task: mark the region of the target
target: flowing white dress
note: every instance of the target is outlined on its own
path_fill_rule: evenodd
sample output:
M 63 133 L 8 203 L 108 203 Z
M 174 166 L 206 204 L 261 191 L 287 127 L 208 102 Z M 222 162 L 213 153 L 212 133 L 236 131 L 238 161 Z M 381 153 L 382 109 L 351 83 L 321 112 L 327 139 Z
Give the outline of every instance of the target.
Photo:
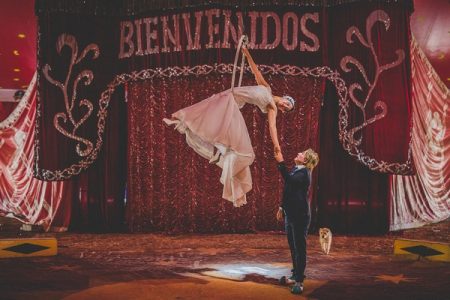
M 263 113 L 267 113 L 267 106 L 274 101 L 270 89 L 262 85 L 252 86 L 234 87 L 212 96 L 191 106 L 182 109 L 172 114 L 173 120 L 163 119 L 169 125 L 174 124 L 177 131 L 186 135 L 187 144 L 196 152 L 213 163 L 218 153 L 222 154 L 216 165 L 222 168 L 220 181 L 223 185 L 223 198 L 232 202 L 236 208 L 246 204 L 246 193 L 252 189 L 252 179 L 249 166 L 253 163 L 255 155 L 251 143 L 247 127 L 240 109 L 247 103 L 258 106 Z

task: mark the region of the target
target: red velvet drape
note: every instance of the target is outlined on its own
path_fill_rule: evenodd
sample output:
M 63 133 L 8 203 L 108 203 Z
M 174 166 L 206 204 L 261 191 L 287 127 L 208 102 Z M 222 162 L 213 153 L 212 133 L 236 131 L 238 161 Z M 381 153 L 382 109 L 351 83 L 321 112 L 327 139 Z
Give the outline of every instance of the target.
M 413 40 L 411 44 L 413 96 L 414 112 L 413 116 L 414 124 L 412 134 L 412 151 L 415 165 L 418 171 L 415 176 L 404 176 L 394 175 L 390 177 L 391 186 L 390 221 L 390 230 L 398 230 L 422 226 L 428 223 L 438 222 L 450 218 L 450 123 L 448 102 L 450 94 L 449 90 L 441 80 L 420 48 L 417 42 Z
M 373 172 L 348 155 L 343 149 L 338 139 L 338 100 L 334 88 L 328 84 L 321 113 L 320 136 L 320 162 L 318 166 L 318 186 L 317 205 L 312 224 L 318 227 L 328 227 L 334 232 L 357 233 L 378 233 L 388 231 L 388 215 L 389 175 Z
M 362 137 L 361 144 L 357 147 L 370 157 L 375 157 L 381 162 L 404 164 L 407 173 L 411 172 L 408 166 L 411 117 L 409 38 L 409 12 L 400 5 L 391 5 L 388 11 L 383 5 L 366 5 L 355 3 L 328 11 L 329 22 L 334 25 L 327 28 L 329 64 L 340 71 L 348 87 L 357 82 L 361 87 L 361 91 L 355 91 L 356 99 L 364 99 L 369 95 L 364 110 L 349 98 L 348 121 L 348 129 L 354 128 L 364 123 L 364 112 L 367 120 L 380 111 L 374 108 L 376 101 L 383 101 L 386 105 L 387 109 L 384 117 L 364 127 L 360 133 L 355 134 L 356 139 Z M 360 155 L 349 156 L 348 152 L 343 149 L 338 128 L 344 120 L 334 86 L 328 85 L 321 114 L 320 135 L 320 146 L 321 161 L 319 165 L 319 180 L 317 222 L 317 227 L 329 227 L 332 231 L 350 233 L 376 233 L 388 231 L 389 226 L 389 175 L 371 171 L 359 162 L 364 161 L 372 163 Z M 374 45 L 374 54 L 353 35 L 351 43 L 347 37 L 352 26 L 360 31 L 364 39 Z M 398 58 L 396 52 L 403 49 L 405 57 L 401 64 L 377 74 L 377 60 L 380 66 L 392 63 Z M 343 72 L 342 61 L 343 56 L 352 56 L 360 62 L 361 66 L 349 65 L 351 71 Z M 365 82 L 361 70 L 365 70 L 369 85 Z M 370 86 L 376 84 L 376 88 L 370 94 Z M 370 18 L 377 20 L 370 26 Z M 356 14 L 364 18 L 353 18 Z M 387 14 L 380 11 L 384 9 Z M 383 23 L 388 18 L 389 22 Z
M 127 110 L 123 88 L 118 88 L 112 98 L 109 110 L 110 117 L 112 121 L 106 124 L 105 135 L 105 143 L 97 161 L 86 171 L 71 180 L 74 186 L 74 192 L 71 199 L 72 203 L 72 216 L 71 229 L 81 231 L 120 231 L 124 230 L 124 214 L 127 160 L 126 162 L 127 140 L 126 141 L 127 130 L 126 118 Z
M 0 214 L 14 217 L 27 224 L 40 225 L 46 230 L 66 231 L 69 223 L 70 207 L 67 207 L 67 199 L 71 199 L 70 195 L 72 186 L 70 182 L 44 182 L 32 177 L 32 172 L 34 156 L 33 145 L 35 134 L 34 124 L 36 116 L 36 76 L 34 76 L 23 98 L 17 103 L 15 108 L 5 119 L 0 121 Z

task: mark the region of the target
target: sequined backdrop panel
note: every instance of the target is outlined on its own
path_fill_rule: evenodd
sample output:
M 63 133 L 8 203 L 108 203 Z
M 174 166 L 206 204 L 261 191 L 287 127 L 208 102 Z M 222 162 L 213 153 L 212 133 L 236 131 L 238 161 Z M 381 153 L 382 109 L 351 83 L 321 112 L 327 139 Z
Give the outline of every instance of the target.
M 230 87 L 230 75 L 208 75 L 171 78 L 161 78 L 134 82 L 129 85 L 128 91 L 129 151 L 127 219 L 128 228 L 132 231 L 197 232 L 240 232 L 281 229 L 282 224 L 277 223 L 274 217 L 280 201 L 283 185 L 276 167 L 268 128 L 267 115 L 261 113 L 257 107 L 246 105 L 242 110 L 249 132 L 256 157 L 251 169 L 253 180 L 253 189 L 247 196 L 248 203 L 240 208 L 234 208 L 231 202 L 222 199 L 222 185 L 219 181 L 221 169 L 199 156 L 186 144 L 185 137 L 164 124 L 161 119 L 182 108 L 193 104 Z M 322 97 L 322 79 L 288 76 L 267 76 L 275 95 L 289 94 L 296 99 L 298 104 L 294 112 L 278 115 L 277 123 L 282 148 L 286 160 L 291 163 L 297 152 L 309 147 L 318 149 L 318 120 Z M 243 85 L 251 85 L 255 83 L 249 74 L 243 81 Z

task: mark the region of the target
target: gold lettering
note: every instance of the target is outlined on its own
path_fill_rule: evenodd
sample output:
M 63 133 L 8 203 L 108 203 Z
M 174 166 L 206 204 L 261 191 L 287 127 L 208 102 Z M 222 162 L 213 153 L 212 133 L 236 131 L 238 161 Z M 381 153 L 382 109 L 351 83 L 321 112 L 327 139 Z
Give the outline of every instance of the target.
M 311 46 L 302 41 L 300 43 L 300 51 L 306 51 L 313 52 L 317 51 L 320 47 L 320 42 L 317 36 L 309 31 L 306 27 L 306 24 L 307 20 L 311 20 L 315 23 L 319 23 L 319 17 L 318 13 L 312 13 L 314 14 L 307 13 L 302 16 L 302 17 L 300 21 L 301 25 L 301 29 L 302 33 L 313 41 L 313 45 Z
M 161 52 L 168 52 L 170 51 L 170 47 L 168 45 L 168 41 L 169 39 L 174 46 L 172 50 L 175 52 L 181 51 L 180 37 L 179 24 L 179 19 L 180 15 L 178 14 L 177 14 L 172 16 L 174 29 L 173 32 L 169 29 L 168 22 L 168 16 L 165 16 L 161 17 L 161 19 L 163 23 L 163 43 L 164 47 L 161 50 Z
M 146 55 L 155 53 L 159 53 L 159 46 L 157 45 L 153 47 L 152 46 L 152 40 L 157 40 L 157 29 L 151 30 L 151 24 L 156 25 L 158 24 L 158 18 L 156 17 L 148 17 L 150 18 L 145 18 L 144 17 L 143 22 L 146 26 L 146 48 L 145 53 Z
M 122 21 L 120 25 L 120 48 L 119 59 L 126 58 L 130 57 L 134 52 L 134 44 L 132 40 L 133 35 L 134 31 L 133 27 L 133 23 L 129 21 Z M 129 45 L 128 46 L 128 50 L 129 51 L 125 52 L 125 44 Z M 126 28 L 128 31 L 126 35 L 125 34 Z
M 217 18 L 221 15 L 219 9 L 210 9 L 205 12 L 206 17 L 207 15 L 208 23 L 208 28 L 209 42 L 206 46 L 206 48 L 220 48 L 220 41 L 214 42 L 214 36 L 219 34 L 219 24 L 214 22 L 213 15 Z

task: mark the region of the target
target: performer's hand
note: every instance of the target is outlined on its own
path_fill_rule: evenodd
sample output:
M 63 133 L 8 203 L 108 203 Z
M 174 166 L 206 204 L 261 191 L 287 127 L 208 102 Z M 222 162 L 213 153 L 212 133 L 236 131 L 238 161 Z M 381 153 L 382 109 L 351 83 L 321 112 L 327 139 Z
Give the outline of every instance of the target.
M 244 47 L 246 48 L 249 42 L 249 39 L 247 35 L 243 35 L 243 40 L 241 41 L 243 41 L 242 46 L 244 49 Z
M 280 209 L 277 211 L 276 218 L 279 222 L 283 221 L 284 217 L 284 213 L 282 209 Z
M 280 146 L 275 146 L 274 149 L 274 153 L 275 157 L 278 153 L 281 153 L 281 149 Z
M 275 158 L 277 162 L 281 162 L 284 161 L 283 154 L 282 156 L 281 149 L 279 152 L 275 152 L 274 155 Z

